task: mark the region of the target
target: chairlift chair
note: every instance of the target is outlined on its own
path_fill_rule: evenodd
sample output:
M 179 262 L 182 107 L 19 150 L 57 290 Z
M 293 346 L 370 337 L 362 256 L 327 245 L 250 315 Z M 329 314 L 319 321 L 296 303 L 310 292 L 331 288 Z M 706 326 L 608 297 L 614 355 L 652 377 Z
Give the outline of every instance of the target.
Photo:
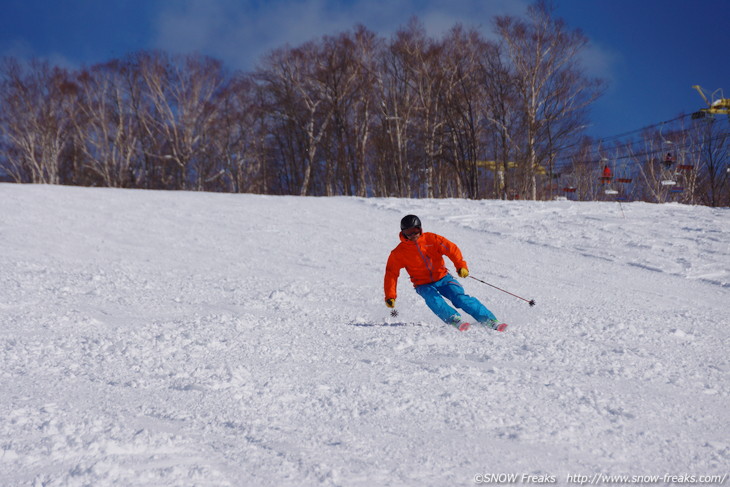
M 602 184 L 606 184 L 610 183 L 613 178 L 611 169 L 610 169 L 608 165 L 605 165 L 603 171 L 602 170 L 602 175 L 599 179 Z
M 613 175 L 611 170 L 606 163 L 602 172 L 602 176 L 598 179 L 602 184 L 607 185 L 604 190 L 604 194 L 609 195 L 614 195 L 618 194 L 618 191 L 609 185 L 613 179 Z
M 662 171 L 664 173 L 663 178 L 660 183 L 664 186 L 674 186 L 678 183 L 672 178 L 673 174 L 671 169 L 673 164 L 675 163 L 675 159 L 671 153 L 667 153 L 662 163 L 666 169 Z M 674 176 L 678 173 L 674 172 Z

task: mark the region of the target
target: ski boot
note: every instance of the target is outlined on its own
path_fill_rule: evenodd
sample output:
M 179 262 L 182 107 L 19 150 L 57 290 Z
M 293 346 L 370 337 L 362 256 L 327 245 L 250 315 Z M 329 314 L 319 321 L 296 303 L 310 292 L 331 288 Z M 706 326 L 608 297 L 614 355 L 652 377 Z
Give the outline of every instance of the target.
M 500 323 L 496 320 L 488 320 L 490 319 L 480 322 L 481 324 L 490 329 L 500 332 L 504 331 L 507 327 L 508 325 L 504 323 Z
M 460 316 L 456 315 L 453 315 L 450 320 L 450 324 L 456 328 L 460 331 L 465 331 L 469 329 L 471 325 L 467 322 L 464 322 Z

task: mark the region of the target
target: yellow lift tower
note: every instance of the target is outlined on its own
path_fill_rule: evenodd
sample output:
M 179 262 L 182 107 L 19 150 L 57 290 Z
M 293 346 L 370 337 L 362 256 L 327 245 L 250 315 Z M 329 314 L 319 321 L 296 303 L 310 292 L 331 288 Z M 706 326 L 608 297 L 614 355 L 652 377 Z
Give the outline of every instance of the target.
M 707 108 L 703 108 L 692 114 L 692 119 L 698 119 L 717 114 L 723 114 L 727 115 L 730 114 L 730 99 L 724 98 L 721 88 L 711 94 L 712 101 L 708 100 L 704 90 L 698 85 L 693 85 L 693 88 L 697 90 L 707 105 Z

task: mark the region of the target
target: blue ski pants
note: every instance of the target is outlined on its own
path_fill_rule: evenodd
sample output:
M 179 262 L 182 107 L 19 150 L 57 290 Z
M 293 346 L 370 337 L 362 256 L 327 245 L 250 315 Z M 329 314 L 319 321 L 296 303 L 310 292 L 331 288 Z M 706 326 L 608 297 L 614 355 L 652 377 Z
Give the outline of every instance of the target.
M 496 320 L 494 314 L 488 309 L 476 298 L 466 294 L 462 285 L 457 282 L 455 278 L 448 274 L 438 281 L 428 284 L 416 286 L 416 291 L 425 301 L 428 307 L 441 319 L 445 322 L 451 324 L 453 316 L 460 316 L 460 313 L 448 304 L 444 298 L 449 299 L 454 306 L 463 310 L 480 322 L 488 320 Z

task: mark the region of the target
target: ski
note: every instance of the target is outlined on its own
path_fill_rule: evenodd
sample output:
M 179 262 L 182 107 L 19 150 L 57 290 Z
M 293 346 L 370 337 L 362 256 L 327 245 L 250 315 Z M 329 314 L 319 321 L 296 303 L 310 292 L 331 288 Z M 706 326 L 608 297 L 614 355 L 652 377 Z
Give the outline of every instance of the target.
M 486 329 L 492 330 L 494 331 L 501 332 L 505 331 L 508 326 L 506 323 L 501 323 L 495 322 L 494 325 L 483 323 L 478 323 Z M 470 330 L 471 324 L 467 322 L 461 322 L 458 324 L 453 325 L 460 331 L 465 331 Z

